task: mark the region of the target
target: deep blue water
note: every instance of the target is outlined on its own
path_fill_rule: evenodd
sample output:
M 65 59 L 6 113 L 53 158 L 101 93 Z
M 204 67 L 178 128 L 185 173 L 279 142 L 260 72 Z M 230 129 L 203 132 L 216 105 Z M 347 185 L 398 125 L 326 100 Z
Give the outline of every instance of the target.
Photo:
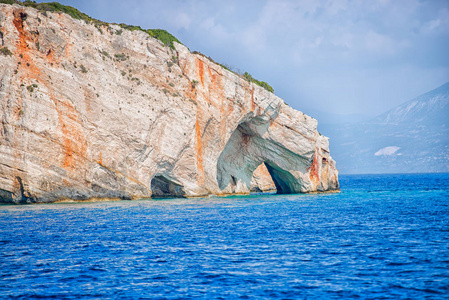
M 177 298 L 232 299 L 352 299 L 449 299 L 449 174 L 417 174 L 411 175 L 376 175 L 340 176 L 342 192 L 331 194 L 235 197 L 223 198 L 155 200 L 16 206 L 0 206 L 0 298 L 113 299 L 173 299 Z

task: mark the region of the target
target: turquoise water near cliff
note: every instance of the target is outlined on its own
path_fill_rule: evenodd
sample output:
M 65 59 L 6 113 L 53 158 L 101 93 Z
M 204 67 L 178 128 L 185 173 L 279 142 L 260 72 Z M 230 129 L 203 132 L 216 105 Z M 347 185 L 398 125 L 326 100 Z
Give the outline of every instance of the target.
M 0 299 L 40 299 L 44 298 L 67 299 L 175 299 L 179 298 L 228 299 L 366 299 L 447 298 L 449 294 L 449 174 L 414 174 L 410 175 L 353 175 L 340 177 L 342 192 L 331 194 L 299 195 L 256 195 L 245 197 L 155 200 L 16 206 L 0 205 Z

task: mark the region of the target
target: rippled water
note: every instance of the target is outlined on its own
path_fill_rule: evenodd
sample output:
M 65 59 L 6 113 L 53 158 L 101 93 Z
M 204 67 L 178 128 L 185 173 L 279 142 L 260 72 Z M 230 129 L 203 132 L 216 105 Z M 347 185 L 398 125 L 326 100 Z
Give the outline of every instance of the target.
M 283 299 L 376 298 L 425 298 L 434 299 L 449 298 L 449 174 L 428 174 L 424 175 L 386 175 L 340 176 L 342 192 L 333 194 L 277 196 L 258 195 L 247 197 L 130 201 L 20 206 L 0 206 L 0 298 L 40 298 L 73 299 L 87 298 L 152 299 L 164 298 L 247 299 L 279 298 Z

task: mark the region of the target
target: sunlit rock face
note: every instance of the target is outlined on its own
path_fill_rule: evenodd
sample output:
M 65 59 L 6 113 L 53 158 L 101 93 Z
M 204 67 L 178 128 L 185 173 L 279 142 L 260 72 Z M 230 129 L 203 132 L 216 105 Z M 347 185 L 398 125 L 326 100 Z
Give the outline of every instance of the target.
M 339 186 L 336 166 L 329 154 L 328 139 L 318 134 L 316 120 L 291 108 L 273 94 L 178 44 L 172 49 L 141 31 L 128 31 L 114 25 L 98 27 L 73 19 L 66 14 L 46 12 L 46 16 L 32 8 L 0 4 L 1 46 L 11 50 L 12 55 L 0 54 L 0 120 L 0 198 L 2 202 L 49 202 L 68 199 L 81 200 L 96 198 L 133 199 L 147 197 L 186 197 L 249 193 L 254 170 L 263 162 L 272 178 L 278 193 L 292 193 L 337 190 Z
M 253 173 L 252 178 L 250 184 L 250 192 L 253 193 L 273 193 L 277 192 L 276 187 L 268 170 L 264 162 L 257 167 Z

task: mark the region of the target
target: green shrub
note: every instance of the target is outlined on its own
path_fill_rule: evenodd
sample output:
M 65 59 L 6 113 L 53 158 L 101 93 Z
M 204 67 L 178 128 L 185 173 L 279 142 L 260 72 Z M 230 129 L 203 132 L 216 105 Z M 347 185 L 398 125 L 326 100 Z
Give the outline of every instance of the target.
M 88 23 L 92 23 L 100 30 L 99 26 L 103 25 L 108 26 L 109 24 L 96 19 L 90 17 L 86 14 L 81 12 L 75 8 L 70 6 L 63 5 L 59 3 L 55 2 L 43 3 L 37 3 L 33 1 L 26 1 L 22 2 L 17 0 L 16 3 L 27 7 L 32 7 L 37 9 L 43 13 L 46 17 L 46 12 L 56 12 L 65 13 L 71 16 L 72 18 L 82 20 Z
M 114 56 L 117 62 L 118 61 L 125 61 L 127 58 L 127 56 L 123 53 L 119 54 L 114 54 Z
M 250 82 L 252 82 L 262 87 L 268 91 L 272 93 L 274 93 L 274 89 L 267 83 L 263 81 L 260 81 L 254 78 L 247 72 L 246 72 L 242 75 Z
M 231 68 L 224 64 L 218 63 L 217 64 L 219 65 L 223 68 L 234 73 L 237 73 L 233 71 L 232 72 Z
M 86 68 L 82 65 L 80 65 L 80 66 L 82 73 L 87 73 L 88 72 Z
M 223 68 L 235 74 L 240 75 L 239 73 L 232 70 L 231 69 L 231 68 L 224 64 L 219 63 L 215 61 L 210 57 L 203 54 L 203 53 L 196 51 L 191 52 L 194 54 L 196 54 L 200 55 L 217 64 Z
M 5 56 L 12 56 L 13 54 L 7 47 L 4 47 L 0 48 L 0 54 L 4 55 Z
M 131 25 L 130 25 L 122 23 L 119 23 L 121 24 L 117 24 L 121 27 L 127 30 L 133 31 L 137 30 L 144 31 L 146 31 L 139 26 Z
M 177 42 L 181 44 L 181 42 L 175 37 L 171 34 L 165 30 L 161 29 L 148 29 L 146 30 L 140 27 L 140 26 L 124 24 L 124 23 L 117 24 L 124 29 L 128 30 L 133 31 L 137 30 L 145 32 L 151 36 L 159 40 L 164 44 L 169 47 L 173 49 L 175 49 L 173 42 Z M 116 33 L 119 35 L 122 33 L 117 31 Z
M 63 5 L 59 3 L 55 2 L 45 3 L 37 3 L 33 1 L 4 0 L 0 0 L 0 3 L 13 4 L 17 4 L 38 9 L 40 11 L 46 16 L 46 12 L 60 12 L 65 13 L 69 15 L 75 19 L 83 20 L 87 23 L 91 23 L 95 25 L 100 32 L 102 33 L 100 26 L 105 25 L 103 26 L 109 27 L 110 24 L 90 17 L 86 14 L 81 12 L 75 8 L 70 6 Z M 143 29 L 139 26 L 123 24 L 125 23 L 117 24 L 124 29 L 132 31 L 137 30 L 145 32 L 154 38 L 159 39 L 162 43 L 171 48 L 175 50 L 173 42 L 181 43 L 178 39 L 171 34 L 165 30 L 161 29 Z M 117 30 L 116 34 L 121 36 L 122 30 Z
M 272 93 L 274 93 L 274 89 L 267 83 L 263 81 L 260 81 L 254 78 L 247 72 L 245 72 L 242 76 L 250 82 L 252 82 L 262 87 L 268 91 Z M 231 69 L 231 68 L 224 64 L 221 64 L 214 61 L 211 57 L 207 57 L 207 56 L 197 51 L 194 51 L 191 53 L 200 55 L 219 65 L 223 68 L 237 75 L 242 75 L 237 72 L 232 70 Z
M 103 59 L 106 57 L 110 58 L 110 56 L 108 52 L 104 50 L 103 51 L 99 50 L 98 50 L 101 55 L 103 55 Z
M 0 0 L 0 3 L 9 4 L 22 4 L 18 2 L 19 1 L 11 0 Z
M 90 17 L 73 7 L 60 4 L 56 2 L 44 3 L 37 3 L 33 1 L 5 0 L 0 0 L 0 3 L 11 4 L 17 4 L 38 9 L 45 17 L 47 11 L 65 13 L 76 19 L 83 20 L 87 23 L 94 24 L 102 33 L 100 26 L 105 26 L 110 28 L 110 24 Z M 175 49 L 173 42 L 182 43 L 174 36 L 165 30 L 161 29 L 143 29 L 139 26 L 123 24 L 118 24 L 121 28 L 132 31 L 137 30 L 142 31 L 159 40 L 164 44 L 172 49 Z M 263 81 L 260 81 L 252 77 L 249 73 L 245 72 L 243 75 L 247 80 L 260 86 L 273 93 L 274 89 L 267 83 Z M 114 54 L 116 61 L 125 61 L 128 57 L 123 54 Z M 7 55 L 12 55 L 11 51 L 5 47 L 0 48 L 0 54 Z M 223 64 L 217 63 L 219 65 L 223 68 L 232 72 L 235 74 L 240 74 L 234 71 L 229 67 Z M 122 29 L 115 31 L 117 35 L 122 35 Z M 205 57 L 207 56 L 194 50 L 193 54 L 199 54 Z M 172 59 L 174 63 L 177 63 L 177 59 L 174 56 Z M 212 62 L 216 63 L 211 57 L 206 57 Z M 86 69 L 82 66 L 82 72 Z M 109 55 L 103 54 L 107 56 Z
M 149 34 L 153 37 L 160 40 L 161 41 L 166 45 L 173 49 L 174 50 L 175 48 L 173 43 L 176 42 L 180 44 L 182 44 L 179 40 L 167 31 L 162 29 L 150 29 L 146 31 Z

